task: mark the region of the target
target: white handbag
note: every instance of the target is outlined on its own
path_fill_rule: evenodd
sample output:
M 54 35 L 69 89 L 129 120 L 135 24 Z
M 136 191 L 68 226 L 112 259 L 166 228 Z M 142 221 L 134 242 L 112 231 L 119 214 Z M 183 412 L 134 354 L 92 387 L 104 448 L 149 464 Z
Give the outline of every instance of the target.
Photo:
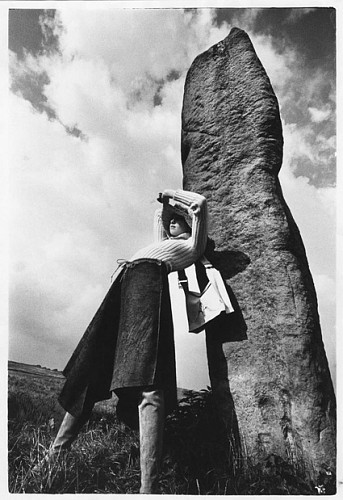
M 189 327 L 189 331 L 193 333 L 198 333 L 205 329 L 206 325 L 220 314 L 224 312 L 228 313 L 233 312 L 233 308 L 227 293 L 220 274 L 206 259 L 201 260 L 206 269 L 209 280 L 205 288 L 202 292 L 189 291 L 187 277 L 184 271 L 178 273 L 180 286 L 184 289 L 186 301 L 186 305 Z

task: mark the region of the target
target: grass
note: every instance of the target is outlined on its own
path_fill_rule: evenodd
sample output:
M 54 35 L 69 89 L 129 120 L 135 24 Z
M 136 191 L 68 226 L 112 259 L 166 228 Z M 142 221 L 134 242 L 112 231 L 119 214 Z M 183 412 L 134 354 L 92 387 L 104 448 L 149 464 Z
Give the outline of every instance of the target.
M 47 464 L 35 473 L 32 469 L 44 456 L 58 428 L 64 412 L 56 402 L 56 396 L 62 385 L 63 380 L 45 380 L 11 374 L 9 386 L 9 468 L 8 489 L 12 493 L 138 493 L 140 481 L 139 456 L 139 433 L 130 429 L 117 420 L 113 400 L 97 403 L 89 422 L 81 432 L 77 441 L 68 454 L 63 454 L 52 464 Z M 291 464 L 275 456 L 270 456 L 261 464 L 250 464 L 247 458 L 243 458 L 238 445 L 221 425 L 211 391 L 205 390 L 198 393 L 189 392 L 180 403 L 178 409 L 166 420 L 164 455 L 159 491 L 163 494 L 236 494 L 240 495 L 273 494 L 285 495 L 298 494 L 335 493 L 332 489 L 334 478 L 324 478 L 321 492 L 308 481 L 303 473 Z

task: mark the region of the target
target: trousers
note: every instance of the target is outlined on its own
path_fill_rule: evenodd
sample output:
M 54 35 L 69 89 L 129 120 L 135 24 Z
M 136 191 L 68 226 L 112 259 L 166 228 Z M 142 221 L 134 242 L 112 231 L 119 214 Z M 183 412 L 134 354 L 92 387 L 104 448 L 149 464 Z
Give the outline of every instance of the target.
M 163 390 L 148 390 L 142 390 L 138 406 L 139 424 L 140 454 L 141 482 L 140 493 L 145 494 L 152 494 L 158 492 L 158 482 L 162 458 L 163 438 L 165 414 L 165 407 L 164 394 Z M 49 452 L 49 459 L 57 455 L 63 450 L 68 450 L 77 437 L 79 432 L 90 416 L 92 408 L 88 407 L 83 410 L 82 414 L 76 417 L 67 412 L 64 417 L 58 432 Z

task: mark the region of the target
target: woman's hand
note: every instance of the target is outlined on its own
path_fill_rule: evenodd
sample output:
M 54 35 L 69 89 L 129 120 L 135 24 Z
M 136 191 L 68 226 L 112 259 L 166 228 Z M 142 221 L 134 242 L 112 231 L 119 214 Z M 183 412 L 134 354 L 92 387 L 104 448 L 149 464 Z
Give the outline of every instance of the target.
M 169 199 L 174 197 L 175 190 L 167 189 L 166 189 L 161 193 L 159 193 L 159 195 L 157 199 L 160 203 L 168 202 Z
M 189 210 L 192 214 L 193 211 L 194 214 L 198 214 L 200 211 L 199 203 L 198 202 L 194 202 L 190 205 Z

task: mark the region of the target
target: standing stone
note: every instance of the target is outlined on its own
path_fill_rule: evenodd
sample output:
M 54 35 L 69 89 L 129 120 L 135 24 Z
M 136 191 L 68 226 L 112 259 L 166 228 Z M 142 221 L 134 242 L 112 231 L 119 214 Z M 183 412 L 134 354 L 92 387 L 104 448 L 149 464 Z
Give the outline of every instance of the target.
M 246 323 L 248 340 L 223 344 L 232 397 L 234 402 L 243 450 L 253 463 L 258 463 L 272 453 L 304 466 L 313 480 L 322 466 L 335 468 L 335 397 L 321 335 L 315 290 L 300 233 L 284 200 L 278 177 L 282 161 L 283 138 L 278 103 L 268 77 L 255 52 L 248 35 L 240 29 L 233 28 L 227 38 L 196 58 L 186 78 L 182 118 L 182 155 L 185 189 L 203 194 L 208 200 L 210 216 L 210 237 L 215 241 L 216 251 L 213 258 L 236 297 Z

